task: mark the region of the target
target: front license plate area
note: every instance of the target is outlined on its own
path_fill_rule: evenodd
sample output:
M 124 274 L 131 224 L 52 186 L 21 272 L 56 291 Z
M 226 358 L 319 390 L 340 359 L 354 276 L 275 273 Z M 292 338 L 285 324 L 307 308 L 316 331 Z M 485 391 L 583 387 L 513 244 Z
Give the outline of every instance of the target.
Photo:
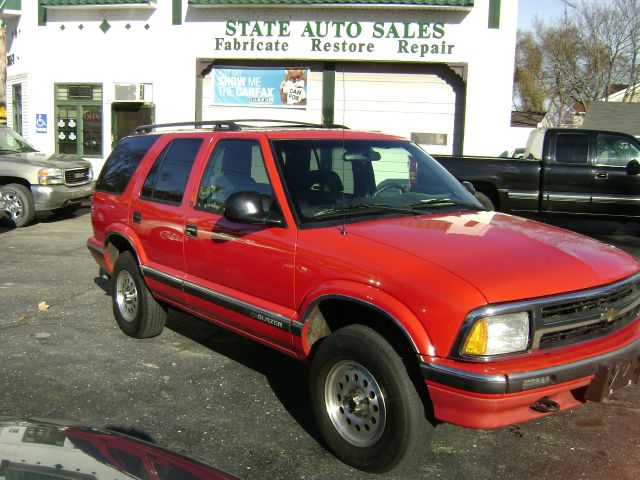
M 613 363 L 603 364 L 599 366 L 597 373 L 587 389 L 584 398 L 591 401 L 599 402 L 610 396 L 614 392 L 624 387 L 633 383 L 638 384 L 640 375 L 640 357 L 635 356 Z

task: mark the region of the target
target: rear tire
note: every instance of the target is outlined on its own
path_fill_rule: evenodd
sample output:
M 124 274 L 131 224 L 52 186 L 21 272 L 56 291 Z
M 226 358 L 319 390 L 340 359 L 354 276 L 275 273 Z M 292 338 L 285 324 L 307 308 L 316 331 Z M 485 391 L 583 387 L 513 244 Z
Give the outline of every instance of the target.
M 5 201 L 5 208 L 6 212 L 5 219 L 9 224 L 18 228 L 29 225 L 33 220 L 35 216 L 35 205 L 32 193 L 29 188 L 25 187 L 24 185 L 12 183 L 4 186 L 0 188 L 0 193 L 3 197 Z
M 493 201 L 485 194 L 481 192 L 477 191 L 476 190 L 475 197 L 482 205 L 484 207 L 488 210 L 493 211 L 495 211 L 495 207 Z
M 126 334 L 135 338 L 146 338 L 159 335 L 162 331 L 166 322 L 166 309 L 153 297 L 145 284 L 136 261 L 130 252 L 126 251 L 120 254 L 114 266 L 112 277 L 112 299 L 114 316 L 119 327 Z
M 351 325 L 338 330 L 322 341 L 313 360 L 310 375 L 310 390 L 312 406 L 319 428 L 330 450 L 342 461 L 360 470 L 375 473 L 386 472 L 401 465 L 404 469 L 423 456 L 416 453 L 426 445 L 427 437 L 432 430 L 426 419 L 425 408 L 400 356 L 384 338 L 372 329 L 363 325 Z

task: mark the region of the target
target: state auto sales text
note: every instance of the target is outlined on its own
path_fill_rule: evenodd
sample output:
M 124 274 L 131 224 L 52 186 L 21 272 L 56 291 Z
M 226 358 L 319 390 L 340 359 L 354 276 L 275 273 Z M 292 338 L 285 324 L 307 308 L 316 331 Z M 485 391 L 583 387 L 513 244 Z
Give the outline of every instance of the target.
M 292 44 L 301 45 L 295 38 L 308 39 L 308 52 L 361 53 L 374 53 L 379 42 L 396 41 L 396 53 L 421 56 L 452 54 L 454 46 L 445 40 L 445 24 L 437 22 L 376 22 L 370 23 L 335 21 L 309 21 L 305 23 L 292 25 L 288 20 L 251 21 L 247 20 L 227 20 L 223 37 L 215 37 L 214 46 L 215 51 L 244 52 L 288 52 Z

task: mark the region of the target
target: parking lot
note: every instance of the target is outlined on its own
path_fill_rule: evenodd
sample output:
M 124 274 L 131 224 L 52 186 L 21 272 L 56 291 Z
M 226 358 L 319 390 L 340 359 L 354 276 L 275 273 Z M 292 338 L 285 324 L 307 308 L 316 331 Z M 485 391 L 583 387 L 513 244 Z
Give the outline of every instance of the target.
M 354 479 L 371 477 L 341 464 L 323 448 L 309 411 L 306 367 L 290 358 L 190 316 L 172 311 L 165 331 L 158 337 L 138 341 L 122 334 L 112 317 L 108 280 L 100 274 L 85 245 L 91 229 L 89 208 L 63 219 L 45 216 L 34 225 L 20 229 L 0 229 L 0 403 L 0 415 L 70 420 L 94 426 L 134 427 L 149 433 L 160 445 L 191 455 L 246 479 Z M 472 431 L 448 425 L 437 425 L 427 455 L 415 470 L 402 476 L 387 475 L 382 478 L 491 478 L 636 479 L 640 457 L 640 386 L 633 386 L 616 393 L 611 399 L 536 421 L 490 431 Z M 614 222 L 562 220 L 554 222 L 618 246 L 640 260 L 640 225 Z

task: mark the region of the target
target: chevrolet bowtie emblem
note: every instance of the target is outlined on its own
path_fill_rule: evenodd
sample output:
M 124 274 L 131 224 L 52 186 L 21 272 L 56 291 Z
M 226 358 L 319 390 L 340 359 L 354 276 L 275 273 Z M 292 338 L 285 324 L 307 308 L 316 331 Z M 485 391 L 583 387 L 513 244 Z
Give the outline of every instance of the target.
M 605 320 L 605 321 L 609 323 L 615 320 L 618 314 L 618 310 L 614 308 L 610 308 L 608 309 L 602 313 L 601 318 Z

